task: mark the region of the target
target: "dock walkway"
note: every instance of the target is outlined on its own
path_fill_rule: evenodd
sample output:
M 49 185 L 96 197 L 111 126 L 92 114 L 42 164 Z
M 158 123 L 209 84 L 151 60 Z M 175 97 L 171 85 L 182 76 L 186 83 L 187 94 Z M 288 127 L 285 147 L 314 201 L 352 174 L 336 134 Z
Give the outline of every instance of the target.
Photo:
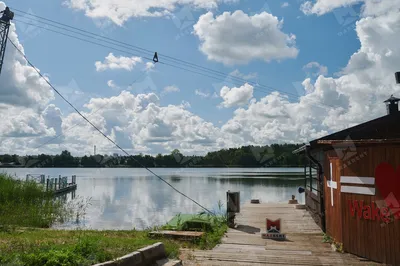
M 244 204 L 241 211 L 236 217 L 237 228 L 228 230 L 220 245 L 216 246 L 213 250 L 205 251 L 185 249 L 182 253 L 183 265 L 208 265 L 212 266 L 223 265 L 247 265 L 251 266 L 260 265 L 380 265 L 363 259 L 350 254 L 344 254 L 333 251 L 329 243 L 323 243 L 323 232 L 316 224 L 308 212 L 304 209 L 296 209 L 294 205 L 283 203 L 277 203 L 273 204 L 269 203 L 253 204 Z M 266 217 L 273 220 L 281 218 L 281 232 L 286 234 L 287 241 L 277 241 L 269 239 L 262 239 L 261 234 L 266 232 Z

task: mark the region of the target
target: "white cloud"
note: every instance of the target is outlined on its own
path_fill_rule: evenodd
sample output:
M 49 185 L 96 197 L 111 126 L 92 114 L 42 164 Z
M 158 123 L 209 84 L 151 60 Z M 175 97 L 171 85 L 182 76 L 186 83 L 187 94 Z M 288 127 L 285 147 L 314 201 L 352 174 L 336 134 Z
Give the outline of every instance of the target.
M 169 86 L 168 86 L 163 89 L 163 92 L 166 93 L 179 92 L 180 90 L 177 86 L 173 85 Z
M 238 69 L 236 69 L 230 73 L 228 74 L 231 76 L 237 77 L 243 79 L 248 80 L 256 78 L 258 75 L 258 74 L 254 72 L 254 73 L 245 74 L 241 73 Z
M 204 92 L 201 90 L 196 89 L 195 92 L 195 94 L 201 97 L 206 98 L 210 97 L 210 93 Z
M 54 94 L 51 88 L 47 84 L 27 62 L 25 58 L 16 50 L 12 44 L 8 44 L 6 51 L 1 75 L 0 76 L 0 103 L 8 104 L 16 106 L 35 107 L 44 108 L 47 103 L 54 98 Z M 19 41 L 16 31 L 15 24 L 11 23 L 9 35 L 9 39 L 24 53 L 24 49 Z M 0 2 L 0 10 L 4 10 L 5 6 L 3 2 Z
M 54 99 L 54 94 L 51 88 L 47 84 L 27 62 L 25 58 L 9 43 L 6 50 L 2 70 L 0 77 L 0 116 L 2 120 L 0 124 L 0 149 L 2 153 L 19 153 L 25 151 L 30 145 L 35 144 L 44 137 L 49 136 L 54 136 L 59 129 L 55 116 L 57 109 L 52 105 L 48 105 L 50 101 Z M 15 26 L 12 22 L 11 24 L 8 38 L 24 53 L 24 48 L 20 42 L 17 35 Z M 0 1 L 0 10 L 4 10 L 5 4 Z M 49 75 L 43 74 L 47 79 Z
M 375 16 L 382 15 L 392 10 L 399 10 L 399 0 L 383 0 L 379 1 L 375 0 L 317 0 L 315 1 L 307 1 L 301 5 L 301 9 L 304 13 L 308 15 L 313 14 L 322 15 L 330 12 L 336 9 L 341 8 L 348 8 L 353 5 L 361 3 L 363 4 L 362 11 L 362 16 Z M 342 14 L 344 16 L 348 14 Z
M 179 5 L 190 5 L 195 8 L 210 9 L 214 9 L 221 3 L 237 2 L 237 0 L 166 0 L 162 1 L 156 0 L 110 0 L 105 1 L 93 0 L 65 0 L 65 4 L 70 8 L 84 11 L 86 16 L 99 19 L 103 18 L 107 18 L 111 20 L 116 24 L 122 26 L 129 18 L 140 17 L 155 17 L 172 16 L 172 12 L 176 10 Z
M 114 88 L 118 88 L 118 87 L 114 82 L 113 80 L 108 80 L 107 83 L 107 85 L 111 88 L 116 89 Z
M 91 117 L 91 121 L 96 121 L 96 125 L 100 127 L 107 134 L 113 137 L 118 143 L 127 148 L 130 152 L 137 153 L 137 149 L 144 150 L 148 149 L 154 152 L 171 152 L 175 147 L 183 151 L 202 152 L 205 150 L 211 150 L 216 144 L 216 139 L 221 137 L 218 128 L 189 112 L 185 109 L 190 108 L 190 104 L 186 101 L 182 101 L 181 105 L 160 106 L 158 97 L 154 93 L 134 95 L 124 90 L 120 95 L 109 98 L 93 98 L 86 106 L 90 112 L 84 113 Z M 66 138 L 73 144 L 70 149 L 76 149 L 77 152 L 90 151 L 95 143 L 101 150 L 112 152 L 114 148 L 103 139 L 97 137 L 97 136 L 87 124 L 75 128 L 66 132 Z M 64 129 L 70 128 L 81 120 L 75 114 L 71 114 L 64 119 L 63 124 Z M 105 104 L 108 108 L 102 108 Z
M 225 100 L 221 103 L 221 106 L 228 108 L 236 106 L 246 105 L 253 96 L 253 86 L 250 85 L 246 83 L 243 86 L 230 88 L 226 86 L 223 87 L 220 92 L 220 96 Z
M 95 62 L 96 71 L 101 72 L 99 71 L 125 69 L 123 70 L 131 71 L 136 64 L 142 62 L 142 59 L 139 57 L 125 57 L 121 56 L 117 57 L 112 54 L 114 53 L 109 53 L 109 55 L 105 57 L 105 58 L 104 62 L 98 61 Z
M 284 8 L 289 6 L 289 3 L 287 2 L 283 2 L 285 3 L 282 3 L 281 7 Z
M 317 62 L 310 62 L 304 66 L 303 69 L 304 70 L 305 70 L 309 77 L 310 76 L 315 76 L 324 75 L 324 76 L 328 74 L 328 69 L 326 66 L 322 65 Z
M 322 15 L 335 9 L 340 7 L 347 6 L 348 6 L 362 2 L 364 0 L 318 0 L 314 3 L 311 1 L 307 1 L 301 5 L 301 10 L 306 14 L 315 14 Z
M 362 46 L 350 59 L 347 65 L 338 78 L 325 77 L 321 75 L 313 83 L 309 77 L 302 84 L 308 93 L 297 102 L 290 102 L 287 97 L 278 93 L 273 93 L 257 101 L 252 100 L 247 108 L 240 108 L 235 111 L 234 116 L 221 129 L 227 133 L 236 134 L 249 143 L 263 144 L 277 141 L 288 142 L 305 142 L 339 130 L 382 116 L 386 114 L 385 106 L 382 102 L 392 94 L 400 95 L 400 88 L 395 83 L 393 72 L 397 70 L 400 53 L 400 48 L 397 44 L 400 40 L 400 13 L 394 10 L 383 15 L 379 16 L 364 18 L 357 22 L 356 30 Z
M 214 18 L 213 13 L 209 12 L 201 16 L 198 21 L 194 26 L 194 34 L 201 40 L 200 49 L 209 59 L 229 65 L 240 64 L 245 64 L 253 60 L 262 60 L 266 61 L 275 60 L 279 60 L 297 57 L 298 51 L 295 45 L 295 35 L 292 34 L 288 35 L 281 31 L 283 20 L 278 20 L 278 18 L 266 12 L 250 16 L 239 10 L 232 13 L 226 12 Z
M 145 70 L 148 71 L 152 71 L 155 66 L 155 63 L 151 62 L 146 62 L 145 66 Z

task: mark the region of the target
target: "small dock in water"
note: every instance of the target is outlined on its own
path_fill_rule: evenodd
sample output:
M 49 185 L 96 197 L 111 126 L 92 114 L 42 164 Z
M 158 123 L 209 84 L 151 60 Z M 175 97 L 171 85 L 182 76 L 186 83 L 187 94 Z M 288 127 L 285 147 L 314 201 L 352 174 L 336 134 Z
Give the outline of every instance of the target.
M 41 184 L 45 187 L 45 191 L 52 191 L 56 196 L 71 192 L 76 190 L 77 188 L 76 179 L 76 175 L 72 175 L 71 179 L 70 179 L 66 176 L 62 177 L 60 174 L 59 177 L 50 177 L 49 175 L 46 179 L 45 175 L 41 175 L 27 174 L 26 176 L 26 180 L 29 181 L 33 180 Z
M 330 265 L 381 265 L 347 253 L 343 254 L 332 250 L 331 245 L 323 242 L 323 233 L 308 212 L 304 209 L 296 208 L 294 204 L 280 203 L 267 203 L 253 204 L 249 203 L 241 206 L 240 213 L 236 214 L 235 220 L 237 227 L 233 229 L 230 228 L 222 240 L 221 244 L 216 246 L 213 250 L 191 250 L 187 249 L 183 250 L 183 257 L 184 265 L 208 265 L 212 266 L 227 265 Z M 281 232 L 286 235 L 286 241 L 281 241 L 262 238 L 262 233 L 266 233 L 266 218 L 273 220 L 281 219 Z

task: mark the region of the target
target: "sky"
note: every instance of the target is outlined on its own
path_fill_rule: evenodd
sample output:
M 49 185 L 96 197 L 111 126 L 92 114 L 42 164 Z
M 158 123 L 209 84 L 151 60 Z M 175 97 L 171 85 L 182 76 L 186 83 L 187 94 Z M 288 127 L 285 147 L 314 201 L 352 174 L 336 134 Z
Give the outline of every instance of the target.
M 386 114 L 385 100 L 392 94 L 400 98 L 400 87 L 395 84 L 394 72 L 400 71 L 400 23 L 399 0 L 314 0 L 310 1 L 194 0 L 141 1 L 137 0 L 67 0 L 61 1 L 12 0 L 0 3 L 0 11 L 8 5 L 15 14 L 8 37 L 59 92 L 109 137 L 131 154 L 167 154 L 176 148 L 186 155 L 249 145 L 265 145 L 273 143 L 303 143 Z M 66 149 L 76 156 L 91 155 L 95 144 L 99 154 L 122 153 L 89 125 L 47 85 L 9 41 L 0 80 L 0 153 L 21 154 L 57 154 Z M 159 62 L 152 62 L 154 52 L 158 53 Z

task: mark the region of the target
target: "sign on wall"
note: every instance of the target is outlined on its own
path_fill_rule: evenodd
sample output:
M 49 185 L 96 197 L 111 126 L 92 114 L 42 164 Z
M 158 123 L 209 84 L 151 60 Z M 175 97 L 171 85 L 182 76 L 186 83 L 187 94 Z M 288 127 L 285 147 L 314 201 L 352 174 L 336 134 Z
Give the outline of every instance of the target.
M 390 164 L 383 162 L 375 170 L 375 177 L 340 176 L 341 190 L 342 193 L 350 193 L 354 194 L 379 197 L 382 200 L 369 202 L 362 200 L 348 200 L 349 208 L 351 216 L 366 220 L 375 220 L 387 223 L 393 220 L 400 220 L 400 165 L 395 172 L 395 169 Z

